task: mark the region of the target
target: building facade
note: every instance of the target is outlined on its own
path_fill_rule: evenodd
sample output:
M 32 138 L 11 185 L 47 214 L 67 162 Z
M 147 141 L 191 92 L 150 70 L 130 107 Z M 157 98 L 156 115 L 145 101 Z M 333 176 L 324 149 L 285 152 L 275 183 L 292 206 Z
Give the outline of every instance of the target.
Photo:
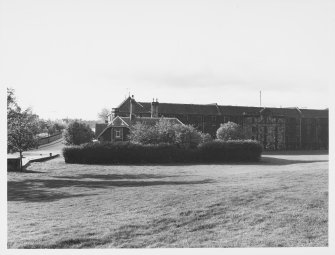
M 130 117 L 131 114 L 136 118 L 158 118 L 162 117 L 169 118 L 175 118 L 185 124 L 190 124 L 196 127 L 200 131 L 207 133 L 215 137 L 217 129 L 224 123 L 231 121 L 241 125 L 247 138 L 258 140 L 266 150 L 328 149 L 328 117 L 329 113 L 328 109 L 322 110 L 309 109 L 289 108 L 248 107 L 244 106 L 224 106 L 216 104 L 200 105 L 202 104 L 186 104 L 160 103 L 156 100 L 151 102 L 139 102 L 135 101 L 134 97 L 127 97 L 117 108 L 113 108 L 109 117 L 109 124 L 117 117 Z

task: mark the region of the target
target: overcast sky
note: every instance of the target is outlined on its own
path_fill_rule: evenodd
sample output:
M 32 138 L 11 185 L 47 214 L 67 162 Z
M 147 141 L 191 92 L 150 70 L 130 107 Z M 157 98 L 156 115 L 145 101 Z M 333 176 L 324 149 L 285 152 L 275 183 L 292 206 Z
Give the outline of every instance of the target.
M 214 1 L 170 1 L 92 0 L 88 1 L 78 0 L 1 0 L 1 83 L 6 87 L 14 87 L 19 103 L 24 107 L 32 106 L 34 112 L 44 118 L 73 118 L 96 119 L 99 111 L 104 107 L 116 107 L 130 91 L 138 101 L 151 101 L 153 97 L 164 102 L 259 106 L 259 91 L 262 90 L 262 106 L 289 107 L 327 108 L 329 102 L 328 98 L 335 57 L 335 36 L 334 1 L 317 0 L 313 1 L 276 0 Z

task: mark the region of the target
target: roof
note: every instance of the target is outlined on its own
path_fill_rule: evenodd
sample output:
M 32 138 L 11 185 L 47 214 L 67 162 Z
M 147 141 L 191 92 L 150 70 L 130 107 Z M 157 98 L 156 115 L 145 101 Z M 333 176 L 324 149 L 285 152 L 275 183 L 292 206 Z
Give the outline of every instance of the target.
M 273 115 L 277 116 L 294 117 L 299 118 L 302 114 L 302 117 L 328 117 L 328 110 L 300 109 L 296 107 L 288 108 L 260 107 L 238 106 L 225 105 L 209 104 L 189 104 L 167 103 L 159 103 L 158 110 L 159 114 L 165 115 L 172 114 L 207 115 L 219 115 L 230 116 L 253 115 L 259 115 L 262 109 L 267 109 L 271 111 Z M 135 105 L 134 103 L 133 113 L 136 114 L 145 113 L 150 114 L 151 110 L 151 102 L 136 102 L 134 99 Z M 130 96 L 119 105 L 119 112 L 128 113 L 130 112 Z
M 229 116 L 241 116 L 246 114 L 247 115 L 259 115 L 261 110 L 264 109 L 260 107 L 256 107 L 238 106 L 219 106 L 220 111 L 222 115 Z
M 164 120 L 171 123 L 172 124 L 183 124 L 179 119 L 175 118 L 157 117 L 159 118 L 143 117 L 135 117 L 131 122 L 129 117 L 119 117 L 124 121 L 130 126 L 130 124 L 133 125 L 137 123 L 139 123 L 147 125 L 153 125 L 157 124 L 160 120 Z
M 163 103 L 159 103 L 159 108 L 158 112 L 161 114 L 168 114 L 175 113 L 188 114 L 215 115 L 219 115 L 220 113 L 217 105 L 215 104 L 206 105 L 196 104 L 183 104 Z
M 151 104 L 149 103 L 144 103 L 144 106 L 143 103 L 137 102 L 133 99 L 134 102 L 133 113 L 146 113 L 151 112 Z M 129 113 L 130 111 L 130 103 L 131 97 L 128 97 L 118 106 L 119 110 L 119 112 L 125 112 Z
M 153 126 L 159 122 L 160 120 L 164 120 L 170 122 L 170 124 L 183 124 L 179 119 L 175 118 L 169 118 L 161 117 L 157 118 L 145 117 L 136 117 L 132 119 L 134 120 L 130 120 L 130 117 L 124 117 L 116 116 L 108 126 L 106 125 L 102 132 L 100 132 L 100 133 L 97 138 L 98 138 L 107 130 L 112 127 L 129 127 L 138 123 L 141 123 L 146 125 Z
M 302 117 L 307 118 L 313 118 L 317 117 L 322 118 L 328 118 L 329 116 L 329 110 L 327 109 L 322 110 L 314 109 L 300 109 L 301 113 L 302 113 Z
M 98 137 L 107 126 L 109 124 L 103 123 L 96 123 L 95 130 L 95 137 Z

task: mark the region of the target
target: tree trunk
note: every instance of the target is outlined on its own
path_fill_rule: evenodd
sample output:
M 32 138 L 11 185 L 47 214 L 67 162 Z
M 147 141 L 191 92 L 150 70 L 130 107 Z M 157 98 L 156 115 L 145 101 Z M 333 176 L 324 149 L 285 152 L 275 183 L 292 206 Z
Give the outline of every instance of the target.
M 20 151 L 20 171 L 22 172 L 23 171 L 22 162 L 22 151 Z

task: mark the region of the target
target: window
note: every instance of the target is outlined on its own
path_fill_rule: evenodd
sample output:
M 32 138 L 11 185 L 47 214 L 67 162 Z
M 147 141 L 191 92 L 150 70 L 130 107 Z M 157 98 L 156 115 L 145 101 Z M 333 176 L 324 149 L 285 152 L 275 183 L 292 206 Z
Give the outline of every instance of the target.
M 120 130 L 116 130 L 115 132 L 115 136 L 116 138 L 120 138 L 121 137 L 121 133 Z
M 256 133 L 257 130 L 256 127 L 252 127 L 252 133 Z
M 216 116 L 212 116 L 212 122 L 216 122 Z

